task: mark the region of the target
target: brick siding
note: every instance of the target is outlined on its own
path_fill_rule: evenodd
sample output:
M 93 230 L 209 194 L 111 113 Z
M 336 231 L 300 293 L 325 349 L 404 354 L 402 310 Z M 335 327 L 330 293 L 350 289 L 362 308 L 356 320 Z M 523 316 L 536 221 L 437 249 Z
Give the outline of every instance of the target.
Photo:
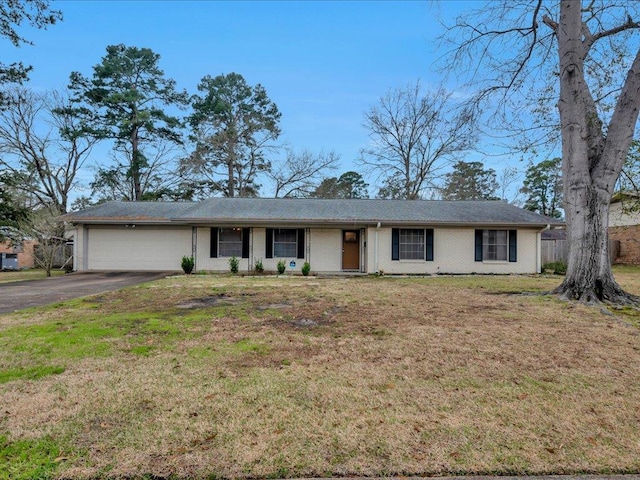
M 614 259 L 614 263 L 627 264 L 640 264 L 640 225 L 634 225 L 630 226 L 625 226 L 609 227 L 609 241 L 620 241 L 619 255 Z
M 12 246 L 10 242 L 0 243 L 0 253 L 17 253 L 18 263 L 18 268 L 34 268 L 35 264 L 34 257 L 34 248 L 37 241 L 31 240 L 25 240 L 21 246 L 17 247 Z

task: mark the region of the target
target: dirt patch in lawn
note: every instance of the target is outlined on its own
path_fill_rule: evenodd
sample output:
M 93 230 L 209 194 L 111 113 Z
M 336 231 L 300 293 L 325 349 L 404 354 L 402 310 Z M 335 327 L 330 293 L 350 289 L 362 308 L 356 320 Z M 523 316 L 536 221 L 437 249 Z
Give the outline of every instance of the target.
M 38 312 L 37 321 L 13 323 L 8 315 L 0 325 L 0 364 L 3 369 L 53 364 L 64 368 L 36 380 L 25 378 L 0 384 L 0 424 L 7 433 L 7 445 L 53 440 L 62 459 L 50 468 L 57 475 L 76 477 L 175 476 L 179 478 L 306 477 L 337 475 L 407 475 L 628 472 L 640 470 L 640 343 L 638 329 L 594 308 L 560 302 L 550 297 L 490 293 L 550 290 L 559 279 L 544 277 L 363 278 L 341 279 L 192 277 L 169 279 Z M 622 272 L 619 282 L 640 294 L 634 272 Z

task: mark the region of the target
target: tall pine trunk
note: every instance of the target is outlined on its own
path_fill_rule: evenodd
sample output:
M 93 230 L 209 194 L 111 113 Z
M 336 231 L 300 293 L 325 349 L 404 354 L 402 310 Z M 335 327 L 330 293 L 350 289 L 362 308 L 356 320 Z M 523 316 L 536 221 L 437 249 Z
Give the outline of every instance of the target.
M 627 77 L 605 135 L 593 98 L 584 77 L 584 60 L 588 53 L 590 35 L 583 30 L 581 2 L 573 0 L 561 0 L 560 22 L 555 27 L 559 48 L 560 70 L 560 93 L 559 106 L 562 134 L 564 197 L 569 253 L 567 272 L 564 282 L 554 291 L 562 297 L 588 302 L 605 301 L 616 303 L 628 303 L 636 299 L 625 293 L 614 280 L 610 265 L 607 228 L 608 224 L 609 204 L 632 139 L 640 105 L 640 51 Z

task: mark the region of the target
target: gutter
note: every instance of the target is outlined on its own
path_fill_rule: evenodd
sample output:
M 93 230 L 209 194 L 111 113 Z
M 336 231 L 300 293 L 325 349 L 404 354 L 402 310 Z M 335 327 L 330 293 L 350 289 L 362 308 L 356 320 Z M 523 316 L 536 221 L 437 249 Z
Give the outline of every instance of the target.
M 374 242 L 374 273 L 379 275 L 379 231 L 381 227 L 381 222 L 377 222 L 375 233 Z

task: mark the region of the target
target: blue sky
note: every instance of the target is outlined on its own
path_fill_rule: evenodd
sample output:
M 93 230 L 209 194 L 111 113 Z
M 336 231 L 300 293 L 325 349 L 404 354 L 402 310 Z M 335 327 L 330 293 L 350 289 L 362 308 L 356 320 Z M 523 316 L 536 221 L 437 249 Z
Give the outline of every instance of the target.
M 436 17 L 453 18 L 457 13 L 478 5 L 475 1 L 444 0 L 438 3 L 425 1 L 115 1 L 53 1 L 53 7 L 63 11 L 64 21 L 44 31 L 23 28 L 22 33 L 36 45 L 16 49 L 5 41 L 0 43 L 0 54 L 5 62 L 20 60 L 34 67 L 29 85 L 33 89 L 64 88 L 72 70 L 90 76 L 94 65 L 104 56 L 106 46 L 121 43 L 131 46 L 150 48 L 161 56 L 160 65 L 168 77 L 175 79 L 179 87 L 193 93 L 202 76 L 236 72 L 242 74 L 250 85 L 261 83 L 282 113 L 282 139 L 297 149 L 306 148 L 314 152 L 334 150 L 341 155 L 344 171 L 355 168 L 352 162 L 367 142 L 367 132 L 362 126 L 363 113 L 391 88 L 401 88 L 420 79 L 425 88 L 439 83 L 441 77 L 432 64 L 438 58 L 436 38 L 442 31 Z

